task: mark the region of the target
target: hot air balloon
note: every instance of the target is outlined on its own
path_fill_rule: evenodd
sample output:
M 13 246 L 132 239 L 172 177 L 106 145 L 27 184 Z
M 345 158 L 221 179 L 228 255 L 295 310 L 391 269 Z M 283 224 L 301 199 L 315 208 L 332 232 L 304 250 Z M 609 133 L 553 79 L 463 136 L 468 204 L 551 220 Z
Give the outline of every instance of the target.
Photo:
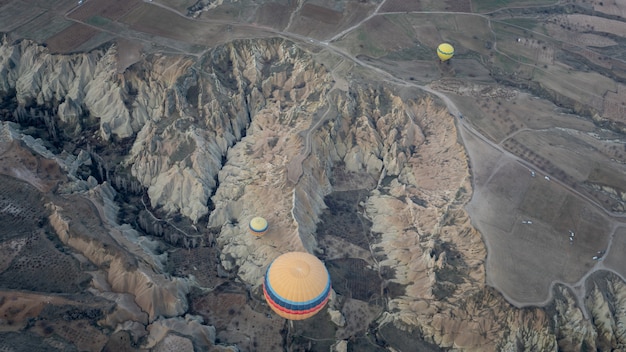
M 331 287 L 330 276 L 324 264 L 314 255 L 304 252 L 288 252 L 277 257 L 268 267 L 263 284 L 263 291 L 266 301 L 274 312 L 284 318 L 292 320 L 301 320 L 311 317 L 320 311 L 325 305 L 329 298 Z
M 252 235 L 259 237 L 263 236 L 267 231 L 268 225 L 268 224 L 267 220 L 261 217 L 254 217 L 249 223 L 249 230 Z
M 453 57 L 454 53 L 454 49 L 452 45 L 448 43 L 443 43 L 438 46 L 437 50 L 437 54 L 441 61 L 446 61 Z

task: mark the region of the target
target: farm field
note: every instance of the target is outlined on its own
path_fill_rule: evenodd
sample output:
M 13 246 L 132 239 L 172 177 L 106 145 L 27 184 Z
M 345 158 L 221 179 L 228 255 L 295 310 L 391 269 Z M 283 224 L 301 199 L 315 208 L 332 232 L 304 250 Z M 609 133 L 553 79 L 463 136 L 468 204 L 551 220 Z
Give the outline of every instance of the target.
M 516 0 L 477 0 L 472 1 L 473 11 L 479 13 L 484 13 L 494 11 L 511 7 L 516 8 L 520 8 L 538 6 L 542 6 L 551 5 L 555 4 L 555 1 L 547 0 L 524 0 L 520 1 Z

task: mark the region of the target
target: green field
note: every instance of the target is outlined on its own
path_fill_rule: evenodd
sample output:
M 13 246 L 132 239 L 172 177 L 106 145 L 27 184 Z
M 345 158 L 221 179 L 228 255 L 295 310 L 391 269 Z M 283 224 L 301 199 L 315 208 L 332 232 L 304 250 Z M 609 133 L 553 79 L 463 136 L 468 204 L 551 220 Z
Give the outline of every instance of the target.
M 482 13 L 491 12 L 508 7 L 517 8 L 536 6 L 542 6 L 547 5 L 558 4 L 558 1 L 550 0 L 476 0 L 472 2 L 474 12 Z
M 197 1 L 193 0 L 169 0 L 166 2 L 167 6 L 172 8 L 184 14 L 186 14 L 188 10 L 187 9 L 197 3 Z M 160 3 L 161 1 L 157 0 L 156 2 Z
M 43 42 L 50 37 L 62 31 L 70 26 L 73 22 L 57 16 L 54 16 L 49 13 L 44 13 L 27 24 L 16 29 L 17 33 L 22 36 L 38 42 Z
M 561 66 L 555 66 L 546 71 L 542 70 L 534 70 L 533 81 L 540 83 L 545 88 L 555 92 L 596 109 L 600 109 L 602 105 L 597 105 L 602 101 L 602 97 L 607 91 L 616 89 L 616 83 L 607 77 L 594 72 L 590 72 L 570 71 L 566 68 Z
M 0 13 L 0 32 L 9 32 L 33 20 L 44 13 L 46 10 L 31 7 L 30 5 L 17 1 L 13 1 L 13 2 L 2 7 Z
M 527 29 L 532 30 L 537 26 L 538 22 L 536 19 L 528 18 L 513 18 L 511 19 L 506 19 L 501 22 L 503 22 L 509 24 L 513 26 L 521 27 Z

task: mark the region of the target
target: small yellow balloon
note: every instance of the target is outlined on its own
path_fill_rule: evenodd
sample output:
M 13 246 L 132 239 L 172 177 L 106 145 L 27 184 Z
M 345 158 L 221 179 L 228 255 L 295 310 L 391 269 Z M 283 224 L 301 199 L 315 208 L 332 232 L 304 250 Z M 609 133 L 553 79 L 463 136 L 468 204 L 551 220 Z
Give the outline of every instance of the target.
M 448 60 L 453 57 L 454 53 L 454 48 L 451 44 L 447 43 L 443 43 L 438 46 L 437 50 L 437 54 L 441 61 L 445 61 Z
M 249 226 L 249 230 L 252 235 L 259 237 L 263 236 L 266 232 L 268 228 L 268 223 L 265 218 L 259 217 L 255 217 L 250 221 Z

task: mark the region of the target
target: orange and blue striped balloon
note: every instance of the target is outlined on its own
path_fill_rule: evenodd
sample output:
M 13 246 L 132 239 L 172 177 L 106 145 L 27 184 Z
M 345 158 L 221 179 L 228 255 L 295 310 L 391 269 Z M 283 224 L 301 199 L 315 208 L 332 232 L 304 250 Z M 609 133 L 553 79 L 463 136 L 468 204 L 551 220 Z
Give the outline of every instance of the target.
M 326 304 L 330 296 L 331 282 L 329 274 L 323 263 L 314 255 L 304 252 L 289 252 L 278 257 L 271 263 L 266 272 L 263 284 L 263 290 L 265 298 L 272 310 L 280 316 L 292 320 L 299 320 L 306 319 L 318 313 Z

